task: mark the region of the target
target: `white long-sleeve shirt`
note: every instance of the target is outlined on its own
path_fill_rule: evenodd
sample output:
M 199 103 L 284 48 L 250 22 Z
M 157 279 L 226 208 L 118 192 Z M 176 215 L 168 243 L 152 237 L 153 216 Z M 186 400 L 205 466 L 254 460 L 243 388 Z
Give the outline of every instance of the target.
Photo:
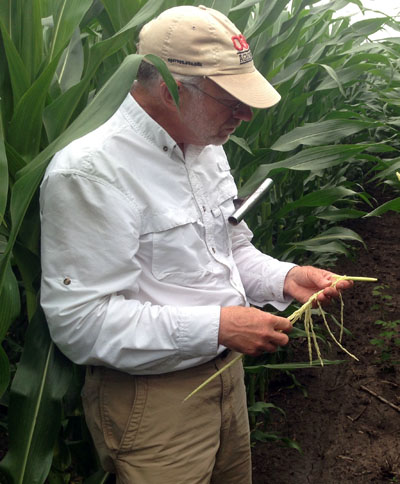
M 289 303 L 283 294 L 284 278 L 294 264 L 280 262 L 259 252 L 250 242 L 252 235 L 243 221 L 235 228 L 226 221 L 234 209 L 232 201 L 237 192 L 223 148 L 214 146 L 189 146 L 184 155 L 173 139 L 128 95 L 119 110 L 101 127 L 70 144 L 54 157 L 48 168 L 41 186 L 42 260 L 41 303 L 46 315 L 53 340 L 70 359 L 79 364 L 103 365 L 134 374 L 163 373 L 195 366 L 213 358 L 225 348 L 217 344 L 221 306 L 254 304 L 260 306 L 270 303 L 281 309 Z

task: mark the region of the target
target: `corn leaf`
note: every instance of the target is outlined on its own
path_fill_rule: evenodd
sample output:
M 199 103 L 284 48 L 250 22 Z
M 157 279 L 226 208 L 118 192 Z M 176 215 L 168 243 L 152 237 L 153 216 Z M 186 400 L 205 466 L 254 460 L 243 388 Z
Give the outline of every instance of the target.
M 315 146 L 332 143 L 346 137 L 377 125 L 375 123 L 352 120 L 340 119 L 323 121 L 315 123 L 306 123 L 303 127 L 298 127 L 280 137 L 270 148 L 278 151 L 290 151 L 296 148 L 300 145 Z
M 32 159 L 39 151 L 41 133 L 42 129 L 42 117 L 44 105 L 47 95 L 48 89 L 52 80 L 59 60 L 59 55 L 50 63 L 39 77 L 22 97 L 16 108 L 10 124 L 9 133 L 9 143 L 24 157 L 28 160 Z
M 261 369 L 265 368 L 273 370 L 286 370 L 290 371 L 290 370 L 306 368 L 315 367 L 320 367 L 321 365 L 319 360 L 314 360 L 310 366 L 310 362 L 300 362 L 273 364 L 266 364 L 247 366 L 244 367 L 247 373 L 258 373 Z M 324 366 L 327 365 L 334 365 L 339 364 L 344 362 L 344 360 L 329 360 L 323 359 Z
M 84 65 L 84 54 L 80 36 L 80 29 L 76 28 L 67 47 L 64 51 L 62 55 L 56 71 L 59 85 L 63 93 L 71 87 L 80 82 L 82 76 Z
M 338 201 L 343 199 L 343 198 L 356 195 L 355 191 L 342 187 L 334 187 L 315 191 L 307 194 L 295 201 L 287 204 L 278 212 L 277 217 L 279 218 L 284 216 L 293 210 L 303 207 L 314 207 L 329 206 Z
M 0 111 L 0 225 L 2 224 L 5 211 L 7 203 L 8 193 L 8 165 L 5 147 L 4 140 L 3 121 L 2 123 L 1 109 Z M 2 102 L 0 99 L 0 103 Z
M 5 281 L 2 289 L 0 293 L 0 342 L 3 340 L 11 324 L 18 316 L 21 309 L 18 283 L 11 269 L 10 265 L 7 265 L 5 272 Z M 4 352 L 3 348 L 0 345 L 0 397 L 8 387 L 10 375 L 9 368 L 8 359 Z
M 20 51 L 21 57 L 28 72 L 31 84 L 35 78 L 36 78 L 40 68 L 42 59 L 42 29 L 41 20 L 40 3 L 36 0 L 26 0 L 22 2 L 21 23 L 20 33 L 21 35 L 21 44 Z
M 400 212 L 400 197 L 398 197 L 383 204 L 378 207 L 372 211 L 368 213 L 365 217 L 379 216 L 387 212 L 387 211 L 391 211 Z
M 353 230 L 342 227 L 333 227 L 318 235 L 307 240 L 296 242 L 290 245 L 294 247 L 302 247 L 308 250 L 323 251 L 323 246 L 329 243 L 335 242 L 350 241 L 355 241 L 359 242 L 363 244 L 364 243 L 361 237 L 355 232 Z
M 315 170 L 322 170 L 327 168 L 331 168 L 348 160 L 362 151 L 366 149 L 366 145 L 334 145 L 332 146 L 325 146 L 305 149 L 293 156 L 278 162 L 267 164 L 263 164 L 259 165 L 253 174 L 240 190 L 240 196 L 245 196 L 254 191 L 259 184 L 271 173 L 277 173 L 278 171 L 293 170 L 304 171 Z M 264 156 L 267 157 L 268 150 Z
M 0 342 L 3 340 L 8 330 L 10 325 L 19 314 L 20 310 L 20 299 L 18 283 L 9 264 L 5 269 L 5 279 L 2 290 L 0 294 Z
M 3 22 L 0 19 L 0 28 L 3 40 L 5 52 L 6 53 L 8 70 L 12 87 L 14 105 L 17 105 L 21 97 L 28 89 L 30 85 L 29 75 L 25 65 L 8 32 Z
M 42 484 L 47 476 L 52 462 L 54 445 L 61 419 L 61 400 L 67 390 L 71 375 L 71 365 L 56 348 L 50 339 L 46 322 L 42 312 L 38 312 L 28 328 L 23 355 L 13 382 L 11 389 L 9 412 L 9 427 L 10 441 L 9 450 L 4 460 L 0 464 L 0 471 L 14 484 Z
M 92 4 L 92 0 L 63 0 L 59 3 L 59 7 L 54 20 L 54 25 L 49 56 L 49 62 L 51 62 L 54 58 L 59 56 L 61 52 L 66 46 L 69 43 L 73 33 Z
M 10 366 L 8 358 L 6 353 L 2 346 L 0 346 L 0 397 L 3 395 L 7 388 L 9 384 L 10 380 Z
M 256 18 L 253 24 L 248 28 L 244 32 L 245 37 L 249 39 L 253 36 L 255 36 L 272 25 L 278 18 L 283 10 L 289 2 L 289 0 L 272 0 L 269 2 L 263 2 L 263 8 L 260 13 Z
M 221 12 L 225 15 L 227 16 L 231 10 L 233 1 L 231 0 L 204 0 L 200 1 L 200 0 L 198 2 L 194 2 L 195 5 L 203 5 L 217 10 Z
M 322 212 L 314 214 L 317 218 L 325 220 L 332 222 L 336 222 L 363 217 L 366 213 L 366 212 L 349 208 L 339 209 L 332 206 Z

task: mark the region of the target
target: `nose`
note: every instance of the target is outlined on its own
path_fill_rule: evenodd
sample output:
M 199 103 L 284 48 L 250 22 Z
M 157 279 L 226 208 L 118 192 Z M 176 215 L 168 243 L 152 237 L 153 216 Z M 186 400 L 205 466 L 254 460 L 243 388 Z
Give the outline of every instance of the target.
M 234 117 L 241 120 L 245 121 L 249 121 L 253 118 L 253 113 L 251 107 L 245 104 L 241 103 L 236 109 L 234 113 Z

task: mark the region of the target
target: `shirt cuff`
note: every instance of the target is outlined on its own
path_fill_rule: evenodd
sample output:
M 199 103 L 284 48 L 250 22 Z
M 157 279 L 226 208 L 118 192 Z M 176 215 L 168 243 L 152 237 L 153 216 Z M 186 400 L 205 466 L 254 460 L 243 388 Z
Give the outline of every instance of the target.
M 264 299 L 260 301 L 256 301 L 249 298 L 248 299 L 250 303 L 259 307 L 262 307 L 269 304 L 276 308 L 279 312 L 287 308 L 294 298 L 290 296 L 285 295 L 283 291 L 285 279 L 287 274 L 296 264 L 285 262 L 279 262 L 279 270 L 272 271 L 267 277 L 263 277 L 263 294 L 270 295 L 270 299 Z
M 208 356 L 213 357 L 217 356 L 219 328 L 220 314 L 220 306 L 195 306 L 197 307 L 183 308 L 179 309 L 179 327 L 177 340 L 180 354 L 183 359 Z

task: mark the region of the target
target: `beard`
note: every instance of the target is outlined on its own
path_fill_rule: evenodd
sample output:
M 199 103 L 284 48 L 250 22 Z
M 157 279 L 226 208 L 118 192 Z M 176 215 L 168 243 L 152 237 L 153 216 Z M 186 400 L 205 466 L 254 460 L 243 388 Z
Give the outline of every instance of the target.
M 231 133 L 236 129 L 237 125 L 232 119 L 230 123 L 228 121 L 220 126 L 219 127 L 206 111 L 205 105 L 202 101 L 201 92 L 200 95 L 195 95 L 196 99 L 193 99 L 193 105 L 197 107 L 189 110 L 183 115 L 183 120 L 185 124 L 191 131 L 193 140 L 195 140 L 189 144 L 201 145 L 199 146 L 214 145 L 224 145 L 228 140 Z

